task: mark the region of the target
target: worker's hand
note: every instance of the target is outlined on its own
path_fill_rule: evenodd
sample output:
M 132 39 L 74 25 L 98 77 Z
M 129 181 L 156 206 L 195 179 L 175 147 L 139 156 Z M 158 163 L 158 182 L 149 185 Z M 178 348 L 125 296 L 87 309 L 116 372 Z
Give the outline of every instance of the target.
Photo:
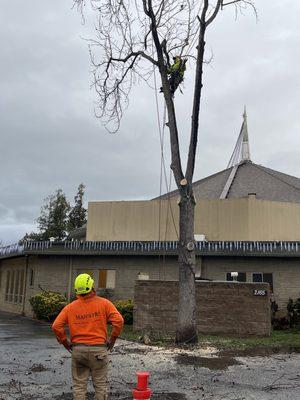
M 112 350 L 115 344 L 117 337 L 110 337 L 107 342 L 107 348 L 110 352 Z
M 67 351 L 72 352 L 72 345 L 67 339 L 67 341 L 63 343 L 63 345 Z

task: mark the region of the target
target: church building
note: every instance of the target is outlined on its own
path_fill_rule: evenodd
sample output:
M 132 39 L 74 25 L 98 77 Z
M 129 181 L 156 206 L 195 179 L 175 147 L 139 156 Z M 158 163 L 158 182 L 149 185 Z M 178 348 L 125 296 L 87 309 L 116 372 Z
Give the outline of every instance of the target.
M 280 309 L 285 308 L 289 298 L 296 299 L 300 297 L 300 179 L 254 163 L 251 159 L 246 112 L 244 113 L 242 125 L 235 148 L 226 169 L 193 183 L 196 200 L 195 219 L 196 279 L 231 281 L 237 271 L 237 280 L 245 282 L 268 282 Z M 89 203 L 87 226 L 74 233 L 73 239 L 62 242 L 27 242 L 23 246 L 15 245 L 0 249 L 0 309 L 31 315 L 29 298 L 42 289 L 59 291 L 71 299 L 73 278 L 80 272 L 86 271 L 94 275 L 97 292 L 113 299 L 133 298 L 135 279 L 178 280 L 177 252 L 178 230 L 178 191 L 176 190 L 151 200 L 141 201 L 98 201 Z

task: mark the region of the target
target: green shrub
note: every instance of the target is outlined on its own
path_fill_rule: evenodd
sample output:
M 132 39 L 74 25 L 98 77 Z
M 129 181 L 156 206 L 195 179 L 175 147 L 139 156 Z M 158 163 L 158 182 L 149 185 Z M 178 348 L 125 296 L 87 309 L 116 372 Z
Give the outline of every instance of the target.
M 133 301 L 129 299 L 127 300 L 119 300 L 114 303 L 114 304 L 123 317 L 124 319 L 124 323 L 127 325 L 132 325 L 133 323 Z
M 290 327 L 292 328 L 299 327 L 300 323 L 300 298 L 299 298 L 294 301 L 290 298 L 287 305 L 287 309 L 290 322 Z
M 49 321 L 53 321 L 59 313 L 68 303 L 66 297 L 60 294 L 60 293 L 48 291 L 44 291 L 35 295 L 30 298 L 30 303 L 35 314 L 38 319 L 43 319 Z
M 278 307 L 272 314 L 272 325 L 274 330 L 300 329 L 300 298 L 294 300 L 290 298 L 287 304 L 286 311 L 285 313 L 283 310 L 277 311 Z

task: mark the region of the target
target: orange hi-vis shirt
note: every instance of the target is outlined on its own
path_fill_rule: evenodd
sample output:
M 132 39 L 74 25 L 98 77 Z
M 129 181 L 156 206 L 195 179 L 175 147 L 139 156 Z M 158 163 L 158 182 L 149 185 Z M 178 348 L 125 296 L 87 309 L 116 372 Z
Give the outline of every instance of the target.
M 111 323 L 113 327 L 111 335 L 113 337 L 118 337 L 122 330 L 124 322 L 123 318 L 114 305 L 107 299 L 99 297 L 93 292 L 86 296 L 78 296 L 78 299 L 69 304 L 62 310 L 53 323 L 52 328 L 59 342 L 63 344 L 67 342 L 67 337 L 65 327 L 67 324 L 69 327 L 71 343 L 79 343 L 91 345 L 104 344 L 107 342 L 107 323 Z

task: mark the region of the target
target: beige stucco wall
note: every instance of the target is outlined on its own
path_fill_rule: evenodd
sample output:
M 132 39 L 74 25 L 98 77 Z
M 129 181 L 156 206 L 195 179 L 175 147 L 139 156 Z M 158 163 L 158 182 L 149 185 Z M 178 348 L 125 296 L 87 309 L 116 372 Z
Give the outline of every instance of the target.
M 201 233 L 205 234 L 207 240 L 211 241 L 218 240 L 250 240 L 249 221 L 249 202 L 248 197 L 244 199 L 216 200 L 201 200 L 196 204 L 195 223 L 195 233 Z
M 165 201 L 113 201 L 109 202 L 90 202 L 88 206 L 87 240 L 94 241 L 104 241 L 108 240 L 125 241 L 130 241 L 139 240 L 143 241 L 162 240 L 176 240 L 177 236 L 172 219 L 171 209 L 177 226 L 178 224 L 178 207 L 175 200 L 171 202 Z
M 298 203 L 275 202 L 263 200 L 257 200 L 254 198 L 249 198 L 249 222 L 250 240 L 278 240 L 287 241 L 300 240 L 300 204 Z
M 199 200 L 196 206 L 195 217 L 195 234 L 205 234 L 207 240 L 271 241 L 275 240 L 292 241 L 300 240 L 300 204 L 295 203 L 279 202 L 261 200 L 251 197 L 240 199 L 208 200 Z M 93 202 L 89 202 L 87 230 L 87 240 L 96 241 L 124 241 L 128 240 L 137 241 L 177 240 L 178 224 L 178 215 L 179 209 L 175 200 L 154 201 Z M 173 213 L 176 229 L 174 225 L 172 215 Z

